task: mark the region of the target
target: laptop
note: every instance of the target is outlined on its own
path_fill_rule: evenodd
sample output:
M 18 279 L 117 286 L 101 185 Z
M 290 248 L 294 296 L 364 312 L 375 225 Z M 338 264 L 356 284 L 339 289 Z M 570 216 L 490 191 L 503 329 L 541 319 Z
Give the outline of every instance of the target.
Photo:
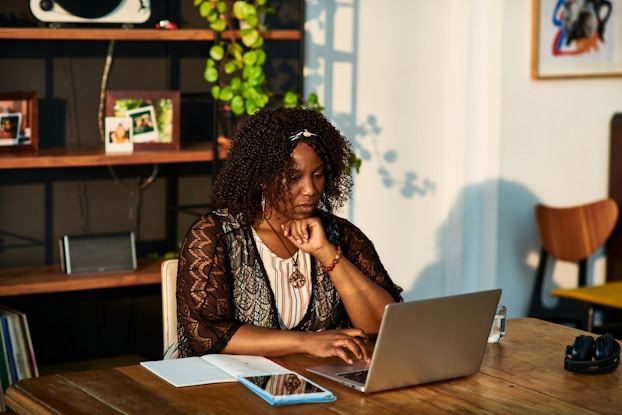
M 350 364 L 344 362 L 307 368 L 307 370 L 366 393 L 387 390 L 471 375 L 479 371 L 483 358 L 495 313 L 501 294 L 501 289 L 455 295 L 431 299 L 390 304 L 386 306 L 370 363 L 360 361 Z

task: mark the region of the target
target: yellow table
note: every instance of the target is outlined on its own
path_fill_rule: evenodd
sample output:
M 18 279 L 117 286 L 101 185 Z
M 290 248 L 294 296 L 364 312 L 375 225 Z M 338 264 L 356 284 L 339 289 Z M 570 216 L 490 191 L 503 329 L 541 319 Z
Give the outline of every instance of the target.
M 592 332 L 593 326 L 593 319 L 594 309 L 599 308 L 605 308 L 622 309 L 622 281 L 618 282 L 614 282 L 593 286 L 586 286 L 570 289 L 554 289 L 549 292 L 553 296 L 560 297 L 580 301 L 586 303 L 589 307 L 588 325 L 587 330 Z

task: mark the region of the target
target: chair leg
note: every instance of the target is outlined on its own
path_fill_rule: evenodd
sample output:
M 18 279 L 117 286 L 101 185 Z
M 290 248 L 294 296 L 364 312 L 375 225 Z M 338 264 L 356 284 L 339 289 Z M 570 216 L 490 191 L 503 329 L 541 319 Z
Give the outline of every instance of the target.
M 587 285 L 588 263 L 588 259 L 584 259 L 578 263 L 578 285 L 579 287 Z
M 588 314 L 586 331 L 591 332 L 593 332 L 594 326 L 594 308 L 590 306 L 588 306 Z
M 562 298 L 558 299 L 558 304 L 554 307 L 548 307 L 543 303 L 542 298 L 547 265 L 549 260 L 549 255 L 543 247 L 536 272 L 536 276 L 533 287 L 529 310 L 529 316 L 553 322 L 573 324 L 578 329 L 586 330 L 592 319 L 588 315 L 588 308 L 581 302 Z M 584 267 L 583 275 L 586 276 L 586 264 L 580 265 L 580 269 Z

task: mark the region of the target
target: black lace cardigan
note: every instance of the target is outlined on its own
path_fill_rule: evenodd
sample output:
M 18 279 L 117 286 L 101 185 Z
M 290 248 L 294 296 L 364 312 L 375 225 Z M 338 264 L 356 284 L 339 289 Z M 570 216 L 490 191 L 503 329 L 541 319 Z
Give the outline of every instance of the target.
M 249 226 L 244 224 L 225 210 L 216 210 L 198 218 L 188 231 L 181 247 L 177 283 L 178 335 L 178 356 L 183 357 L 221 352 L 240 325 L 247 324 L 275 329 L 279 328 L 275 300 Z M 342 248 L 343 255 L 369 278 L 389 292 L 396 301 L 402 301 L 401 288 L 393 283 L 382 264 L 372 243 L 358 228 L 348 221 L 326 212 L 318 212 L 328 239 L 331 243 Z M 302 321 L 292 330 L 315 331 L 338 328 L 351 327 L 350 320 L 328 275 L 320 270 L 318 261 L 313 257 L 311 270 L 312 278 L 312 293 L 311 302 Z

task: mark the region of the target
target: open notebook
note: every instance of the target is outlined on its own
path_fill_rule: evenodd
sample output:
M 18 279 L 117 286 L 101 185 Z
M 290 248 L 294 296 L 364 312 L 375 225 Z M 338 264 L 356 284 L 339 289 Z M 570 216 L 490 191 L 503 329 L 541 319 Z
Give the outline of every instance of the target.
M 368 365 L 363 361 L 352 364 L 342 363 L 311 367 L 307 370 L 364 392 L 374 392 L 470 375 L 479 372 L 497 305 L 501 294 L 501 289 L 491 290 L 424 300 L 390 304 L 386 306 L 371 361 Z

